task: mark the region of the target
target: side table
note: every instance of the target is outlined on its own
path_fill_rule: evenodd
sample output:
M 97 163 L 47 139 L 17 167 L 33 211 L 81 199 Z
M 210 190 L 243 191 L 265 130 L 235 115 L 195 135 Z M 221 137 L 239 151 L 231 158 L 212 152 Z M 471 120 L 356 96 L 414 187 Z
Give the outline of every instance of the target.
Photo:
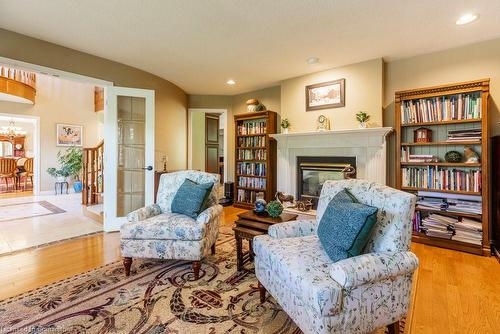
M 232 229 L 235 233 L 237 257 L 237 270 L 240 271 L 244 270 L 244 265 L 249 262 L 253 261 L 254 256 L 253 249 L 253 237 L 258 235 L 267 234 L 270 225 L 296 220 L 298 216 L 297 214 L 283 213 L 279 217 L 275 218 L 268 216 L 260 216 L 255 214 L 252 209 L 243 213 L 238 215 L 238 218 L 235 222 L 236 226 Z M 243 250 L 243 240 L 248 241 L 249 247 L 249 251 L 245 252 Z

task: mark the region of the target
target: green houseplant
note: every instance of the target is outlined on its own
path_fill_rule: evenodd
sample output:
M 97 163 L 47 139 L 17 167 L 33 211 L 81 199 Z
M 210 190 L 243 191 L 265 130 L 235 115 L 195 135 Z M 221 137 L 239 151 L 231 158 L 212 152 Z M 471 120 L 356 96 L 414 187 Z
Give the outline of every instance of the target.
M 281 126 L 283 129 L 283 133 L 288 133 L 288 130 L 290 126 L 290 124 L 287 118 L 286 118 L 281 121 Z
M 68 148 L 65 152 L 59 151 L 57 155 L 58 162 L 61 167 L 59 169 L 52 167 L 47 169 L 48 174 L 54 177 L 59 181 L 66 181 L 68 177 L 72 177 L 75 181 L 73 185 L 75 192 L 80 192 L 82 189 L 82 184 L 80 180 L 80 175 L 83 165 L 83 157 L 82 150 L 73 146 Z
M 367 126 L 366 122 L 367 123 L 369 121 L 370 117 L 366 112 L 361 111 L 356 114 L 356 118 L 359 123 L 361 128 L 366 128 Z

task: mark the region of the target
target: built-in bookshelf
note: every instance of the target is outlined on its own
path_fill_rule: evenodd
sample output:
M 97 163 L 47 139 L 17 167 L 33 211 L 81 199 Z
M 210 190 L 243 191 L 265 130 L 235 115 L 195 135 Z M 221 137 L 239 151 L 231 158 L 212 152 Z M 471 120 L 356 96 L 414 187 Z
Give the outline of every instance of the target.
M 256 198 L 263 198 L 268 202 L 273 199 L 276 191 L 276 141 L 268 135 L 275 134 L 277 130 L 277 114 L 272 111 L 263 111 L 240 114 L 234 116 L 235 128 L 235 206 L 242 208 L 253 208 Z
M 395 92 L 396 131 L 397 135 L 396 179 L 398 189 L 416 194 L 418 198 L 413 226 L 412 241 L 477 254 L 490 255 L 489 210 L 489 174 L 488 113 L 489 79 L 481 80 Z M 478 162 L 467 162 L 464 151 L 467 146 L 480 157 Z M 450 151 L 460 152 L 462 157 L 458 160 L 446 161 L 445 156 Z M 423 129 L 426 134 L 431 133 L 430 138 L 422 141 L 415 131 Z

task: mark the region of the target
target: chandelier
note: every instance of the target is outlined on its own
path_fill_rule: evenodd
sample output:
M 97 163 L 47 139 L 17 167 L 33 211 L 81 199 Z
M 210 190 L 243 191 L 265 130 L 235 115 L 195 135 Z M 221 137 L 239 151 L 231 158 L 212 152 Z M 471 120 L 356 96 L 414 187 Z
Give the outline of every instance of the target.
M 26 131 L 22 130 L 22 127 L 15 126 L 15 124 L 13 120 L 9 121 L 9 126 L 2 126 L 0 130 L 0 134 L 8 136 L 10 140 L 13 140 L 15 137 L 22 136 L 26 135 Z

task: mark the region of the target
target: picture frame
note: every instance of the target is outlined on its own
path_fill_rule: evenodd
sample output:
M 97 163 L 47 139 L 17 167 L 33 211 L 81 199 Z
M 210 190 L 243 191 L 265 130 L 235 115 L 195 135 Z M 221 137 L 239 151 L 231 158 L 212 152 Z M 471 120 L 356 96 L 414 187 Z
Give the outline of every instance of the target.
M 79 125 L 65 124 L 58 123 L 56 126 L 56 146 L 60 146 L 67 147 L 73 146 L 82 147 L 83 145 L 83 125 Z
M 325 109 L 344 107 L 345 105 L 345 78 L 331 81 L 305 86 L 306 107 L 306 111 L 311 111 Z

